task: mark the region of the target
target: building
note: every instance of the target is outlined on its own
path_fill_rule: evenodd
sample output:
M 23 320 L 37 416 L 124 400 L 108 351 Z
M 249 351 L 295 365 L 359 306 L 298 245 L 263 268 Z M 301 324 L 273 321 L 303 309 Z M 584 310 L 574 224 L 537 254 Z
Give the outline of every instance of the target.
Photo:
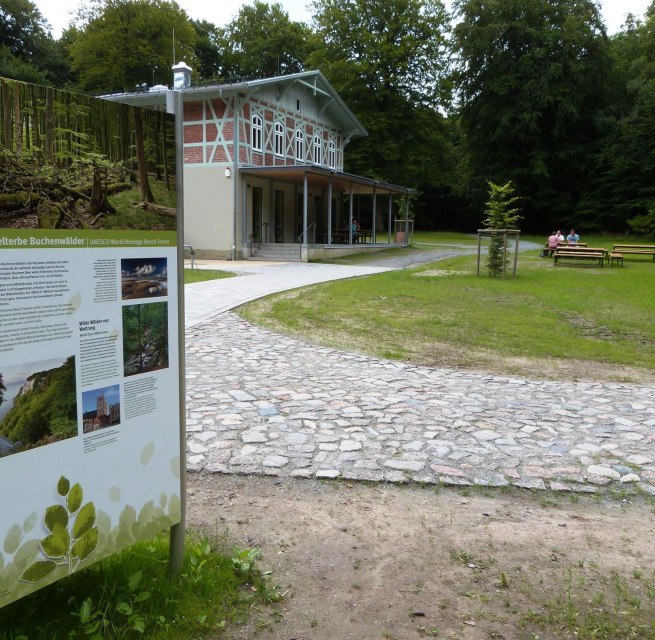
M 173 67 L 175 89 L 181 92 L 183 104 L 183 131 L 185 243 L 192 246 L 198 257 L 240 259 L 279 249 L 279 256 L 306 260 L 407 243 L 409 227 L 404 221 L 394 222 L 399 207 L 394 202 L 412 195 L 412 189 L 343 173 L 345 149 L 353 137 L 366 135 L 365 129 L 320 72 L 312 71 L 252 81 L 197 87 L 191 87 L 191 69 L 183 62 Z M 165 109 L 170 92 L 166 87 L 158 86 L 144 92 L 104 96 L 108 99 L 136 105 Z M 353 226 L 353 219 L 360 221 L 359 230 Z

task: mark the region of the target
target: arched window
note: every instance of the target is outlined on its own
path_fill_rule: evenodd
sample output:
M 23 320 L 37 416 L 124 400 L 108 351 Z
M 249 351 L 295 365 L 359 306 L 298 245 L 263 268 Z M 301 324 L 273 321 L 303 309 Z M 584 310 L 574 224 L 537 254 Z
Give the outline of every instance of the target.
M 328 147 L 328 166 L 332 169 L 336 169 L 336 146 L 334 140 L 330 140 Z
M 303 162 L 305 161 L 305 143 L 304 134 L 302 130 L 298 129 L 295 134 L 295 142 L 296 160 Z
M 316 134 L 314 137 L 313 150 L 313 160 L 314 164 L 318 165 L 322 164 L 322 141 L 320 135 Z
M 274 130 L 274 151 L 276 156 L 284 157 L 284 127 L 281 122 L 276 122 Z
M 262 131 L 263 129 L 261 116 L 256 114 L 252 116 L 251 127 L 251 138 L 252 146 L 253 150 L 258 151 L 262 151 Z

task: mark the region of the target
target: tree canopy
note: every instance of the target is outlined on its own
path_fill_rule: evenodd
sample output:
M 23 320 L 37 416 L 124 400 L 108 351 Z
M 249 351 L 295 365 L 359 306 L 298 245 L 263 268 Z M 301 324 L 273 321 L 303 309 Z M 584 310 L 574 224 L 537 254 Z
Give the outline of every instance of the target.
M 82 25 L 69 47 L 72 68 L 77 75 L 77 86 L 84 91 L 108 92 L 134 89 L 136 83 L 169 82 L 172 55 L 174 50 L 176 59 L 185 61 L 193 67 L 196 61 L 194 47 L 197 37 L 194 27 L 187 15 L 176 3 L 165 0 L 94 0 L 87 8 L 83 8 L 79 15 Z
M 305 70 L 304 64 L 311 47 L 311 31 L 305 24 L 290 20 L 289 15 L 279 3 L 268 4 L 259 0 L 255 0 L 252 6 L 243 4 L 236 18 L 221 30 L 217 43 L 223 54 L 222 75 L 227 79 L 241 77 L 252 78 L 291 74 Z
M 580 194 L 586 187 L 589 163 L 588 154 L 596 139 L 595 118 L 604 105 L 604 87 L 608 58 L 607 39 L 597 4 L 591 0 L 461 0 L 455 4 L 459 21 L 454 31 L 458 66 L 456 77 L 460 115 L 467 142 L 469 165 L 468 186 L 474 201 L 483 194 L 486 181 L 513 181 L 521 195 L 528 225 L 545 218 L 566 219 L 576 211 Z

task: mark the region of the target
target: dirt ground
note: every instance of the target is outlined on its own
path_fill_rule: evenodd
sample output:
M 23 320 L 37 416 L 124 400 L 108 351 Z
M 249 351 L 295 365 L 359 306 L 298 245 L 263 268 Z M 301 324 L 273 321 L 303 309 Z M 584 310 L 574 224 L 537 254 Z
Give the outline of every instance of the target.
M 421 638 L 535 640 L 574 638 L 655 638 L 655 501 L 637 496 L 596 496 L 464 488 L 456 489 L 245 476 L 200 474 L 188 476 L 188 528 L 220 537 L 241 548 L 261 548 L 260 569 L 272 571 L 271 579 L 284 597 L 279 603 L 254 610 L 251 619 L 215 638 L 302 640 L 409 640 Z M 615 623 L 644 627 L 638 636 L 615 631 L 600 635 L 573 634 L 576 623 L 579 630 L 608 629 Z

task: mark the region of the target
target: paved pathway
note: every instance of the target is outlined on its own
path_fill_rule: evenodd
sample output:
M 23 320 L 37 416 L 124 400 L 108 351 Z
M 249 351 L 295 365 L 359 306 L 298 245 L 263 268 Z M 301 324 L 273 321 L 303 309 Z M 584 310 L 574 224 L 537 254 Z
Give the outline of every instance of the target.
M 189 470 L 389 481 L 414 481 L 460 485 L 516 486 L 566 491 L 591 491 L 613 482 L 636 486 L 655 496 L 655 404 L 652 387 L 622 384 L 558 382 L 520 379 L 403 364 L 316 346 L 254 327 L 224 309 L 237 303 L 240 290 L 245 300 L 264 294 L 267 280 L 274 291 L 306 284 L 311 270 L 318 281 L 363 273 L 371 267 L 335 267 L 331 265 L 247 265 L 252 275 L 187 286 L 187 463 Z

